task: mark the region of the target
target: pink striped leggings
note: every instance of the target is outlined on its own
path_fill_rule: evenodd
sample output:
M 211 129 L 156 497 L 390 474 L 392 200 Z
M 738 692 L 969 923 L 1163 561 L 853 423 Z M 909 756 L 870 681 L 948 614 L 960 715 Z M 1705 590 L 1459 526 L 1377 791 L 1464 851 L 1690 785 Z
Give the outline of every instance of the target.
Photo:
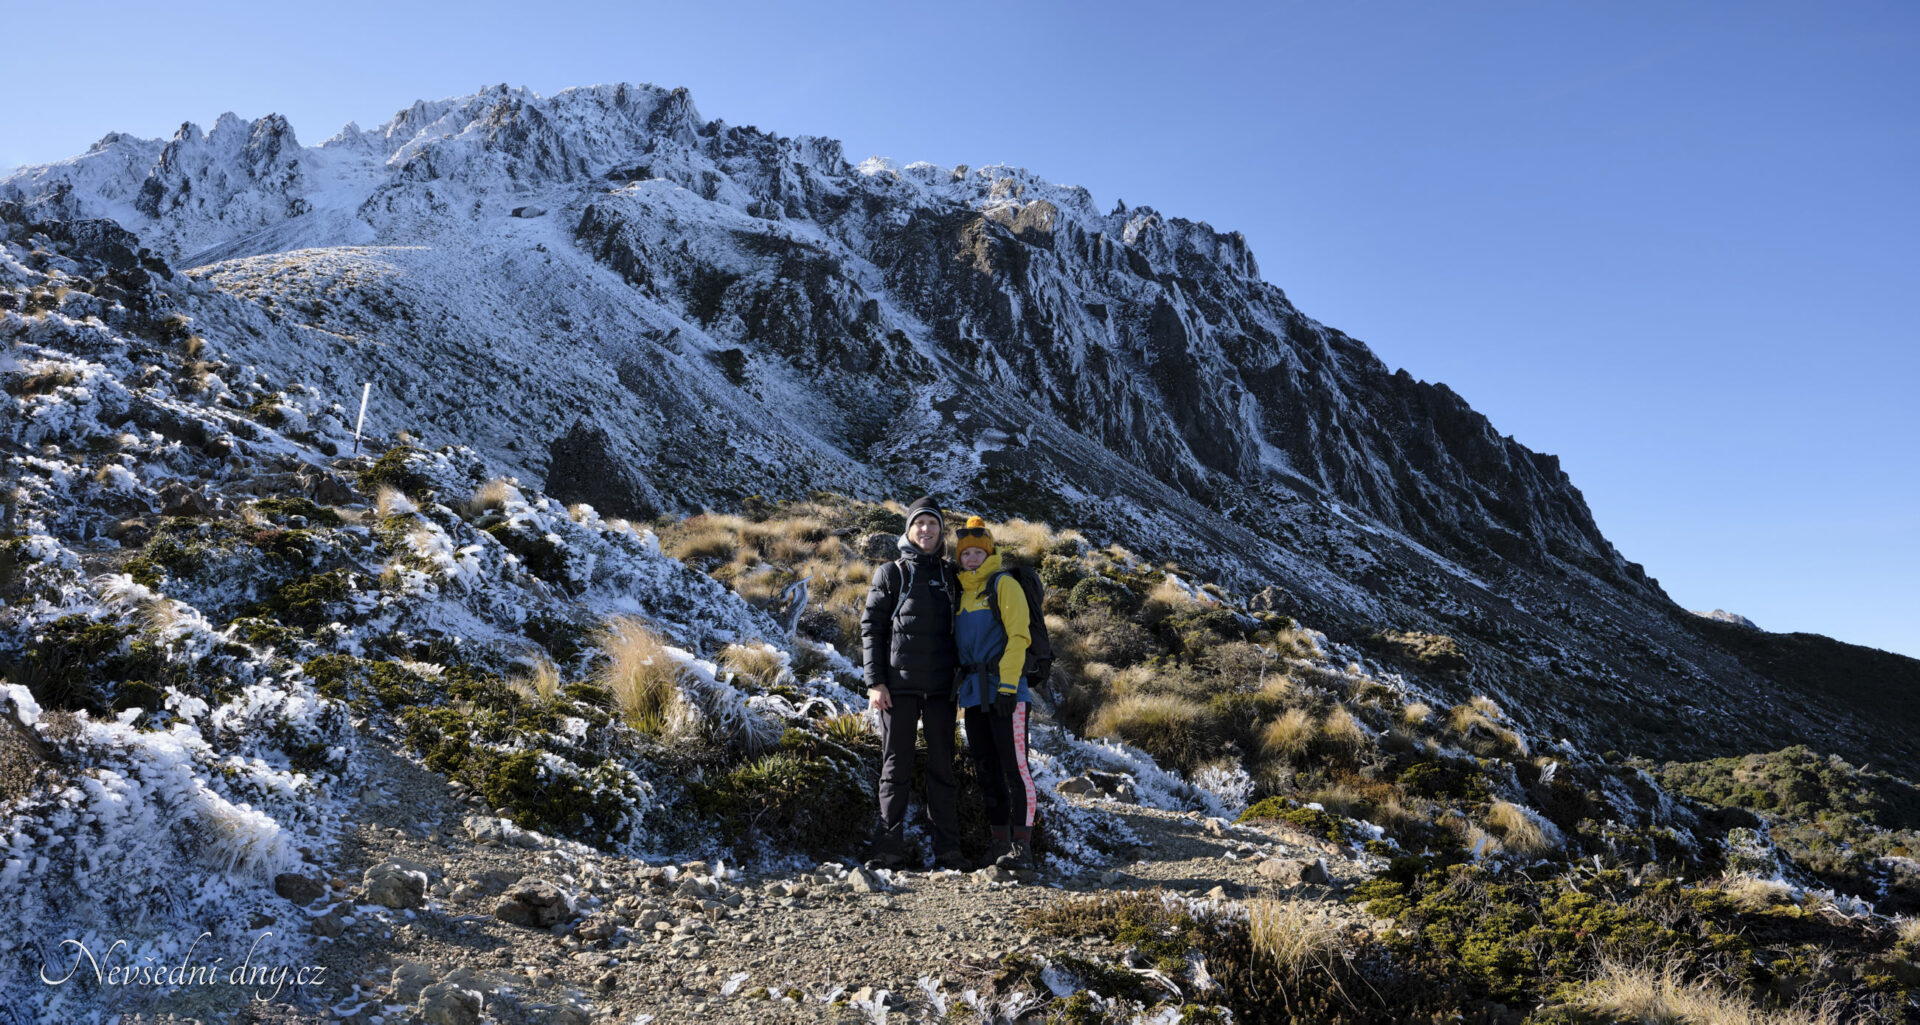
M 1032 775 L 1028 763 L 1028 703 L 1021 702 L 1011 717 L 996 716 L 990 705 L 966 708 L 964 720 L 967 742 L 981 784 L 989 825 L 1010 826 L 1017 831 L 1030 831 L 1034 823 L 1037 799 Z

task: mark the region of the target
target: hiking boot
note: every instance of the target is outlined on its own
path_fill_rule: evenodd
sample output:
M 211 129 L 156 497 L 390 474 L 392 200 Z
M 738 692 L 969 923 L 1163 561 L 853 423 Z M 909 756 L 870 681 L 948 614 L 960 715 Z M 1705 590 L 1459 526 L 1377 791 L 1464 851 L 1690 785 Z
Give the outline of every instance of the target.
M 903 867 L 907 861 L 900 851 L 893 849 L 875 849 L 865 863 L 865 867 L 871 870 L 897 870 Z
M 994 863 L 997 867 L 1012 871 L 1029 870 L 1032 866 L 1031 848 L 1025 843 L 1018 841 L 1011 841 L 1007 850 L 996 858 Z
M 1008 852 L 1011 844 L 1011 834 L 1009 826 L 989 825 L 990 839 L 986 852 L 972 867 L 977 869 L 991 867 L 997 863 L 997 859 Z
M 1016 836 L 1010 840 L 1008 849 L 994 860 L 996 866 L 1011 871 L 1027 871 L 1034 867 L 1029 837 Z
M 968 871 L 970 866 L 967 860 L 959 850 L 950 850 L 937 853 L 933 861 L 933 868 L 939 870 Z

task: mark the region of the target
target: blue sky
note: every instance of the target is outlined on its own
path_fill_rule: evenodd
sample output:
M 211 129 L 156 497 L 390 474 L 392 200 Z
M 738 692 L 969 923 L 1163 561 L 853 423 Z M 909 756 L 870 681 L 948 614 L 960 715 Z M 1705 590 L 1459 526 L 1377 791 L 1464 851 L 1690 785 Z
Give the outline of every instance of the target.
M 183 121 L 282 112 L 310 145 L 351 119 L 372 127 L 409 103 L 503 82 L 543 92 L 613 80 L 687 86 L 705 117 L 844 139 L 849 156 L 1026 166 L 1052 179 L 1247 234 L 1264 274 L 1309 314 L 1366 342 L 1391 366 L 1452 387 L 1529 448 L 1558 454 L 1609 538 L 1688 607 L 1738 610 L 1771 630 L 1811 630 L 1920 657 L 1920 348 L 1912 305 L 1920 286 L 1920 4 L 1880 3 L 1356 3 L 905 5 L 408 4 L 89 6 L 84 44 L 8 48 L 9 78 L 26 99 L 0 108 L 0 167 L 73 156 L 109 130 L 167 136 Z M 71 15 L 9 4 L 23 38 L 71 39 Z

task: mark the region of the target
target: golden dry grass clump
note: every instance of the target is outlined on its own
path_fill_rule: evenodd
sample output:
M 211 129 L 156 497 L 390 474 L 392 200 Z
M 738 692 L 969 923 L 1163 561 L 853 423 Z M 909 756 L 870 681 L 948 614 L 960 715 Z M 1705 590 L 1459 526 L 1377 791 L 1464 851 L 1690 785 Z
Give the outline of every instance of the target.
M 1607 958 L 1571 1002 L 1614 1021 L 1686 1023 L 1690 1025 L 1837 1025 L 1845 1019 L 1837 1008 L 1823 1007 L 1808 1014 L 1788 1012 L 1771 1013 L 1705 979 L 1687 981 L 1675 963 L 1634 965 Z
M 1290 709 L 1265 727 L 1261 735 L 1262 749 L 1270 755 L 1296 762 L 1305 756 L 1318 732 L 1318 726 L 1308 709 L 1296 707 Z
M 416 512 L 416 506 L 398 490 L 390 485 L 381 485 L 376 492 L 375 510 L 378 516 L 383 519 L 389 516 Z
M 1178 582 L 1178 578 L 1169 573 L 1157 584 L 1149 590 L 1140 610 L 1140 617 L 1149 624 L 1158 624 L 1177 614 L 1198 610 L 1204 605 Z
M 632 617 L 615 617 L 594 633 L 593 642 L 604 654 L 605 658 L 596 675 L 597 682 L 613 696 L 616 706 L 629 724 L 645 732 L 662 733 L 670 723 L 684 715 L 684 699 L 679 686 L 685 671 L 666 651 L 661 637 L 640 620 Z
M 779 683 L 787 671 L 787 661 L 779 650 L 761 641 L 750 644 L 731 644 L 722 651 L 719 660 L 721 665 L 730 670 L 742 681 L 762 690 L 768 689 Z
M 1562 844 L 1557 829 L 1536 814 L 1518 805 L 1505 801 L 1494 801 L 1486 817 L 1487 824 L 1497 833 L 1504 848 L 1524 856 L 1538 858 L 1554 852 Z
M 1054 532 L 1045 523 L 1034 523 L 1017 517 L 1003 522 L 988 522 L 999 553 L 1006 559 L 1038 566 L 1050 547 L 1063 539 L 1082 539 L 1075 531 Z
M 1898 920 L 1896 927 L 1897 944 L 1911 953 L 1908 955 L 1920 954 L 1920 918 L 1906 917 Z
M 1290 1002 L 1307 986 L 1329 986 L 1341 992 L 1340 970 L 1354 952 L 1355 943 L 1341 921 L 1316 902 L 1262 899 L 1248 902 L 1250 940 L 1255 957 L 1272 967 L 1290 991 L 1282 990 L 1282 999 Z
M 1088 724 L 1088 735 L 1121 740 L 1151 754 L 1164 765 L 1184 769 L 1189 768 L 1213 753 L 1209 741 L 1214 731 L 1208 710 L 1205 706 L 1186 698 L 1171 694 L 1132 693 L 1103 705 Z
M 509 686 L 526 699 L 544 704 L 552 702 L 558 693 L 561 681 L 560 671 L 550 659 L 544 656 L 535 657 L 526 672 L 509 678 Z
M 1321 723 L 1321 736 L 1330 759 L 1352 765 L 1362 759 L 1372 746 L 1370 733 L 1345 705 L 1335 705 Z
M 1759 913 L 1795 903 L 1793 886 L 1777 879 L 1763 878 L 1748 872 L 1729 871 L 1710 883 L 1712 887 L 1724 893 L 1737 908 L 1752 913 Z
M 507 479 L 496 477 L 482 484 L 468 500 L 463 504 L 462 509 L 468 519 L 478 519 L 486 513 L 495 510 L 503 510 L 515 490 L 513 485 Z
M 1507 718 L 1498 705 L 1485 695 L 1476 695 L 1466 703 L 1454 706 L 1447 712 L 1447 728 L 1459 735 L 1464 745 L 1476 754 L 1498 757 L 1526 757 L 1529 753 L 1528 743 L 1520 734 L 1501 723 Z

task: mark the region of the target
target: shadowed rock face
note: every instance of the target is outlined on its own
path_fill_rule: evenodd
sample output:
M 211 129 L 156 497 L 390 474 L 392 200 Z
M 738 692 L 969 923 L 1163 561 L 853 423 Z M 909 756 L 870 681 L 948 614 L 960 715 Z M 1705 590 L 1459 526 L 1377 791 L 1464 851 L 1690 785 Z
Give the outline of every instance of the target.
M 611 451 L 614 442 L 603 430 L 583 420 L 575 423 L 567 434 L 554 440 L 549 447 L 549 463 L 546 485 L 548 493 L 569 505 L 582 502 L 589 504 L 604 515 L 649 521 L 661 514 L 657 493 L 641 474 Z
M 1386 367 L 1361 343 L 1306 316 L 1260 274 L 1242 236 L 1140 207 L 1098 210 L 1088 194 L 1015 169 L 847 164 L 837 143 L 705 121 L 683 90 L 607 85 L 544 97 L 505 87 L 404 109 L 387 125 L 302 150 L 283 119 L 223 119 L 205 137 L 189 126 L 168 143 L 111 136 L 76 161 L 18 172 L 0 186 L 20 222 L 117 216 L 139 241 L 100 237 L 121 264 L 143 244 L 173 260 L 199 254 L 215 295 L 181 300 L 214 345 L 357 397 L 360 380 L 377 380 L 375 418 L 467 444 L 566 499 L 628 517 L 829 488 L 877 498 L 935 491 L 951 505 L 1052 520 L 1198 567 L 1344 640 L 1389 627 L 1455 636 L 1470 668 L 1438 684 L 1452 698 L 1491 692 L 1531 728 L 1593 746 L 1688 754 L 1769 749 L 1828 732 L 1919 754 L 1908 731 L 1863 716 L 1801 675 L 1783 683 L 1682 610 L 1606 541 L 1559 461 L 1507 438 L 1450 389 Z

